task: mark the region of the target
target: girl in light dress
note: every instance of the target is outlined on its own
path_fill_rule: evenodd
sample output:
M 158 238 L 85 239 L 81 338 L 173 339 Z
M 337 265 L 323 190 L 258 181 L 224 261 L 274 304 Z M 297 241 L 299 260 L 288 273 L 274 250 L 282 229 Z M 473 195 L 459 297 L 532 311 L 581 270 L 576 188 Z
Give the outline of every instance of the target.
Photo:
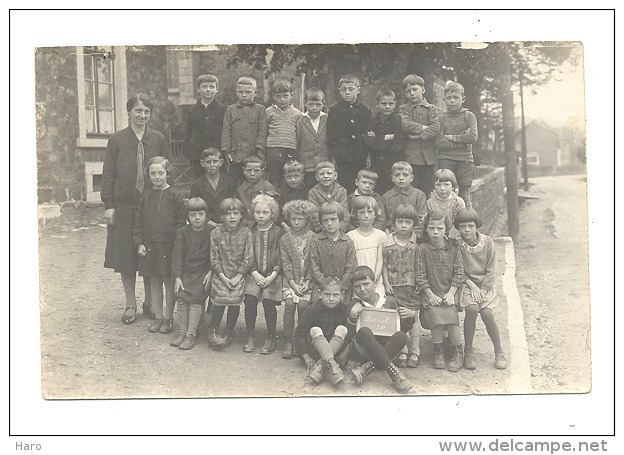
M 368 266 L 375 273 L 376 292 L 380 297 L 376 307 L 381 308 L 385 301 L 385 295 L 383 283 L 381 279 L 383 267 L 383 261 L 382 250 L 379 248 L 386 236 L 385 232 L 373 227 L 375 220 L 381 213 L 380 208 L 376 200 L 371 196 L 356 196 L 352 202 L 352 211 L 351 216 L 358 220 L 358 227 L 346 234 L 353 240 L 355 245 L 357 266 Z

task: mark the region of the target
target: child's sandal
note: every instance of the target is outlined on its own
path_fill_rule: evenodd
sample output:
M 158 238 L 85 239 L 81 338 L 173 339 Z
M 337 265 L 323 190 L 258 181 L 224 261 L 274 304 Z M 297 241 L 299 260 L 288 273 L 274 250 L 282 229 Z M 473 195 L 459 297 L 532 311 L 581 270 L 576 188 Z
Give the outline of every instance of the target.
M 121 322 L 126 325 L 129 325 L 135 322 L 136 318 L 136 307 L 127 307 L 124 312 L 121 319 Z M 129 311 L 131 312 L 129 315 Z
M 404 353 L 400 353 L 396 359 L 395 363 L 394 361 L 395 366 L 400 367 L 406 367 L 407 365 L 407 355 Z

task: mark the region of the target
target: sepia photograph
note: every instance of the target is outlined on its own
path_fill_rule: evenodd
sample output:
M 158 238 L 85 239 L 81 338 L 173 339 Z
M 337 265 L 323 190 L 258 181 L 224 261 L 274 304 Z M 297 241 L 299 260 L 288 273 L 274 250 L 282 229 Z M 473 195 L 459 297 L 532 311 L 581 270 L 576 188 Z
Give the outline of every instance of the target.
M 489 409 L 510 403 L 536 410 L 548 399 L 589 400 L 596 389 L 594 337 L 613 326 L 593 326 L 594 292 L 590 298 L 590 244 L 588 164 L 596 153 L 614 154 L 589 148 L 587 120 L 587 67 L 593 57 L 583 37 L 563 31 L 522 33 L 522 39 L 439 32 L 348 38 L 326 35 L 246 35 L 246 40 L 212 30 L 203 41 L 170 32 L 156 40 L 101 34 L 68 36 L 29 47 L 34 105 L 30 190 L 36 202 L 35 278 L 39 306 L 30 303 L 38 331 L 30 381 L 40 386 L 32 398 L 44 407 L 113 406 L 164 406 L 174 410 L 196 403 L 217 409 L 254 409 L 253 420 L 276 399 L 280 408 L 326 410 L 337 405 L 369 410 L 373 397 L 383 410 L 419 420 L 430 406 L 439 414 L 462 402 L 459 418 L 470 414 L 468 404 Z M 509 21 L 514 12 L 440 11 L 459 23 Z M 363 429 L 295 428 L 293 422 L 264 434 L 359 434 Z M 158 430 L 139 424 L 130 428 L 98 428 L 90 434 L 147 434 Z M 189 11 L 214 24 L 227 12 Z M 258 30 L 271 26 L 271 15 L 255 12 Z M 574 432 L 574 426 L 561 421 L 551 433 Z M 253 428 L 241 427 L 220 434 L 256 434 Z M 392 20 L 416 16 L 414 11 L 394 11 Z M 501 422 L 472 434 L 499 432 Z M 294 22 L 302 17 L 291 11 L 278 16 Z M 422 434 L 401 424 L 394 433 Z M 16 286 L 11 287 L 11 310 L 17 306 Z M 608 13 L 594 20 L 612 27 Z M 18 327 L 11 316 L 11 343 Z M 613 359 L 598 357 L 599 367 Z
M 552 393 L 588 392 L 591 387 L 583 69 L 583 48 L 580 42 L 498 42 L 494 43 L 393 43 L 297 45 L 89 46 L 38 48 L 35 52 L 40 252 L 42 394 L 46 399 L 97 398 L 425 394 Z M 392 330 L 376 334 L 375 321 L 365 325 L 374 337 L 359 344 L 356 327 L 362 307 L 391 308 Z M 441 261 L 419 246 L 431 243 L 426 222 L 443 220 L 442 247 L 454 253 Z M 341 313 L 331 316 L 329 302 L 320 302 L 328 276 L 339 279 Z M 426 295 L 432 288 L 454 314 L 427 321 L 440 302 Z M 569 89 L 573 99 L 556 109 L 544 98 Z M 571 265 L 553 273 L 552 259 Z M 338 220 L 339 230 L 323 222 L 330 214 Z M 373 286 L 364 296 L 356 291 L 369 280 Z M 185 381 L 172 387 L 171 379 L 179 374 Z M 324 337 L 315 343 L 315 327 Z

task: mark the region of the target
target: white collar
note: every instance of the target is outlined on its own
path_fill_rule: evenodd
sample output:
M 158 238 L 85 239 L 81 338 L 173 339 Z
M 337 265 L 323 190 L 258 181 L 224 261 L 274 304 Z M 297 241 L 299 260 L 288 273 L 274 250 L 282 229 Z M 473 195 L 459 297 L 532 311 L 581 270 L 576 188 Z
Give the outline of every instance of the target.
M 312 122 L 319 121 L 321 117 L 327 115 L 325 112 L 321 111 L 319 116 L 315 119 L 312 119 L 309 115 L 307 111 L 303 113 L 302 116 L 308 117 Z

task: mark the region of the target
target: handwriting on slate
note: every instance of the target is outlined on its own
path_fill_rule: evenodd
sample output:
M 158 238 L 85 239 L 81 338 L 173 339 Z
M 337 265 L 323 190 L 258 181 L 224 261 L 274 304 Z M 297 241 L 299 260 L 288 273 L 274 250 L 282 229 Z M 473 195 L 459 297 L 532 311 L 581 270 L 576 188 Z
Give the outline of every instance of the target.
M 383 335 L 388 335 L 393 333 L 400 328 L 398 328 L 397 316 L 396 313 L 381 312 L 380 310 L 368 309 L 362 313 L 360 317 L 360 326 L 371 328 L 374 334 Z

